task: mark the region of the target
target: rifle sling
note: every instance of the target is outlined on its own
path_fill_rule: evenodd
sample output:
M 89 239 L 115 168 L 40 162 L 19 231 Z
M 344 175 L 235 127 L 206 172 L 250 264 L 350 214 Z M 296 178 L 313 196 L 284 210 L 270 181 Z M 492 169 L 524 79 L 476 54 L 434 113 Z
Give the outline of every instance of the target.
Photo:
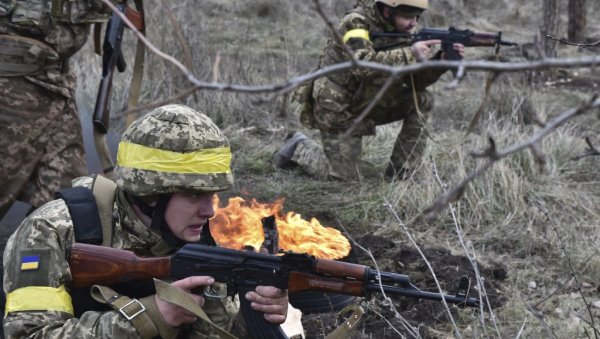
M 126 296 L 120 295 L 110 288 L 108 287 L 98 285 L 94 285 L 91 290 L 91 294 L 94 299 L 99 302 L 110 306 L 116 311 L 120 313 L 128 320 L 132 323 L 142 338 L 149 339 L 156 337 L 160 334 L 157 328 L 146 310 L 146 307 L 137 299 L 132 299 Z
M 351 333 L 355 328 L 362 318 L 365 312 L 361 306 L 357 304 L 352 304 L 338 313 L 345 313 L 346 311 L 353 310 L 353 313 L 341 324 L 332 332 L 325 336 L 325 339 L 343 339 L 351 337 Z
M 135 59 L 133 69 L 133 73 L 128 95 L 128 100 L 126 110 L 132 109 L 136 107 L 139 99 L 144 68 L 145 60 L 145 45 L 141 39 L 137 39 Z M 134 0 L 136 9 L 139 13 L 141 18 L 141 27 L 138 29 L 141 34 L 145 35 L 145 14 L 142 0 Z M 128 113 L 126 117 L 126 126 L 128 126 L 134 121 L 134 116 L 132 113 Z
M 111 247 L 112 239 L 112 233 L 113 229 L 112 224 L 113 208 L 115 199 L 115 195 L 117 187 L 116 183 L 109 179 L 97 174 L 92 185 L 92 191 L 94 195 L 102 227 L 102 246 Z
M 200 318 L 208 323 L 218 334 L 221 339 L 238 339 L 236 337 L 212 322 L 198 304 L 184 291 L 158 279 L 154 279 L 154 281 L 158 298 L 162 300 L 179 306 L 193 313 Z

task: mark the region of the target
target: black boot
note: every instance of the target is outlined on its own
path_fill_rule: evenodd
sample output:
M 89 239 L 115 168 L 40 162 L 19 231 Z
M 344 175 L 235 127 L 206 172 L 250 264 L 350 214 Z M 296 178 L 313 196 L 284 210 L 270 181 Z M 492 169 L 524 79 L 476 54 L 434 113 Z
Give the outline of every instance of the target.
M 405 180 L 409 179 L 411 175 L 411 171 L 403 166 L 395 166 L 391 163 L 390 162 L 384 173 L 384 179 L 387 181 L 391 182 L 397 180 Z
M 295 167 L 297 164 L 291 160 L 296 148 L 299 143 L 307 138 L 303 133 L 296 131 L 297 132 L 292 132 L 287 135 L 284 145 L 275 152 L 272 157 L 271 161 L 274 167 L 277 168 L 283 169 Z

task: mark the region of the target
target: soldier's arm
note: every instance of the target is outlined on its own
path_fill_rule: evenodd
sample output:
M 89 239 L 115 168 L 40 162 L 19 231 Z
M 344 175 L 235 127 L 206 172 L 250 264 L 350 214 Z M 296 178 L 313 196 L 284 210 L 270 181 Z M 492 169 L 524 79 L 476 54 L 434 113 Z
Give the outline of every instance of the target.
M 376 51 L 374 45 L 369 36 L 369 28 L 363 15 L 353 12 L 342 18 L 339 27 L 339 33 L 345 43 L 350 49 L 357 60 L 375 62 L 392 66 L 398 66 L 411 64 L 417 62 L 410 46 L 396 48 L 388 50 Z M 352 71 L 358 76 L 367 78 L 380 77 L 384 74 L 372 70 L 358 68 Z
M 66 249 L 73 239 L 71 220 L 67 207 L 62 200 L 56 200 L 45 205 L 30 215 L 10 238 L 4 252 L 4 290 L 7 295 L 6 316 L 4 322 L 5 336 L 14 338 L 141 338 L 135 326 L 121 314 L 115 311 L 99 312 L 92 311 L 86 312 L 79 318 L 75 318 L 69 288 L 71 276 L 66 258 Z
M 438 81 L 443 74 L 447 72 L 447 69 L 435 68 L 431 68 L 433 69 L 428 69 L 415 73 L 412 78 L 408 77 L 405 78 L 405 81 L 408 86 L 414 86 L 416 90 L 421 90 L 429 86 Z M 430 60 L 441 60 L 442 52 L 440 49 Z

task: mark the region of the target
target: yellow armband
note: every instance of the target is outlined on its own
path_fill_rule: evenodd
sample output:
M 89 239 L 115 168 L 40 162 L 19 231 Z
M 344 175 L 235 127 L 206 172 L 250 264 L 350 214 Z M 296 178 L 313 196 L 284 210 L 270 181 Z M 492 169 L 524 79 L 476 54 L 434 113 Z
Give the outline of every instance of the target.
M 344 34 L 343 39 L 342 38 L 343 43 L 347 43 L 348 40 L 353 38 L 357 38 L 365 40 L 370 41 L 369 33 L 367 30 L 363 29 L 353 29 L 348 31 Z
M 5 315 L 12 312 L 29 311 L 56 311 L 65 312 L 73 315 L 74 311 L 71 297 L 65 289 L 63 285 L 57 288 L 42 286 L 30 286 L 17 289 L 9 293 L 6 297 Z

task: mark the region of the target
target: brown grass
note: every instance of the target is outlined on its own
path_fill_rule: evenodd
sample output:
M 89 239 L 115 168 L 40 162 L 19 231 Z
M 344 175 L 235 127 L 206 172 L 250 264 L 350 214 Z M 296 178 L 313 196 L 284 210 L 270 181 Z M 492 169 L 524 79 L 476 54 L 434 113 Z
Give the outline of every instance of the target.
M 508 303 L 485 314 L 483 325 L 476 313 L 463 313 L 459 331 L 465 337 L 585 338 L 592 336 L 589 313 L 580 293 L 590 302 L 600 302 L 600 156 L 573 161 L 569 158 L 584 153 L 586 136 L 600 146 L 600 122 L 596 114 L 581 115 L 545 139 L 541 145 L 548 159 L 544 169 L 538 166 L 529 152 L 518 153 L 502 160 L 483 176 L 470 184 L 463 198 L 453 205 L 456 222 L 449 209 L 432 224 L 416 223 L 407 226 L 420 247 L 444 247 L 464 256 L 459 240 L 467 241 L 479 262 L 499 262 L 509 270 L 503 293 Z M 434 86 L 436 106 L 431 132 L 433 138 L 416 180 L 388 184 L 379 177 L 398 131 L 399 123 L 379 128 L 377 136 L 364 139 L 364 179 L 359 183 L 349 185 L 331 181 L 315 181 L 295 171 L 273 171 L 268 160 L 287 132 L 300 126 L 291 106 L 284 97 L 262 102 L 263 96 L 203 91 L 182 101 L 207 113 L 222 127 L 231 140 L 234 151 L 234 170 L 238 180 L 233 194 L 244 194 L 266 202 L 286 196 L 286 208 L 310 217 L 316 216 L 331 225 L 343 224 L 354 238 L 373 233 L 384 235 L 398 243 L 407 244 L 406 234 L 383 201 L 388 201 L 404 222 L 410 222 L 439 195 L 473 171 L 480 162 L 470 156 L 468 152 L 486 147 L 488 136 L 493 136 L 500 148 L 523 141 L 537 129 L 526 123 L 532 113 L 549 118 L 566 109 L 577 105 L 598 89 L 592 85 L 574 88 L 544 85 L 537 74 L 503 75 L 494 87 L 477 128 L 464 140 L 465 129 L 483 98 L 484 73 L 472 73 L 456 89 L 447 89 L 450 76 Z M 194 75 L 200 79 L 212 80 L 215 60 L 220 57 L 219 81 L 252 85 L 278 82 L 313 69 L 328 34 L 325 25 L 311 9 L 310 1 L 263 0 L 250 2 L 208 0 L 202 1 L 185 0 L 172 3 L 171 9 L 179 20 L 192 53 Z M 486 1 L 432 1 L 432 11 L 422 19 L 427 24 L 440 27 L 451 25 L 489 31 L 503 30 L 505 38 L 522 43 L 532 42 L 540 24 L 541 0 L 523 3 L 514 0 Z M 149 55 L 141 102 L 148 103 L 175 95 L 190 86 L 178 71 L 155 56 Z M 90 112 L 99 76 L 100 58 L 92 56 L 90 45 L 78 58 L 80 86 L 78 100 L 83 112 Z M 161 49 L 182 60 L 182 49 L 157 2 L 149 13 L 149 38 Z M 334 19 L 352 6 L 352 0 L 340 1 L 322 1 L 325 11 Z M 600 3 L 591 1 L 588 21 L 590 36 L 599 36 Z M 126 81 L 116 80 L 113 106 L 119 109 L 125 97 Z M 447 323 L 439 322 L 431 332 L 441 337 L 454 335 Z M 467 52 L 470 58 L 491 56 L 492 50 L 472 49 Z M 573 56 L 583 52 L 564 46 L 559 51 L 560 56 Z M 595 318 L 596 329 L 600 329 L 600 307 L 589 306 Z M 508 49 L 506 56 L 520 58 L 520 49 Z M 579 291 L 572 277 L 573 273 L 584 287 Z M 119 131 L 123 129 L 122 122 L 115 120 L 112 125 Z M 584 77 L 594 71 L 581 69 L 577 76 Z M 573 77 L 573 71 L 564 71 L 564 77 Z M 491 318 L 492 313 L 498 326 L 495 330 Z M 317 137 L 319 133 L 304 131 Z

